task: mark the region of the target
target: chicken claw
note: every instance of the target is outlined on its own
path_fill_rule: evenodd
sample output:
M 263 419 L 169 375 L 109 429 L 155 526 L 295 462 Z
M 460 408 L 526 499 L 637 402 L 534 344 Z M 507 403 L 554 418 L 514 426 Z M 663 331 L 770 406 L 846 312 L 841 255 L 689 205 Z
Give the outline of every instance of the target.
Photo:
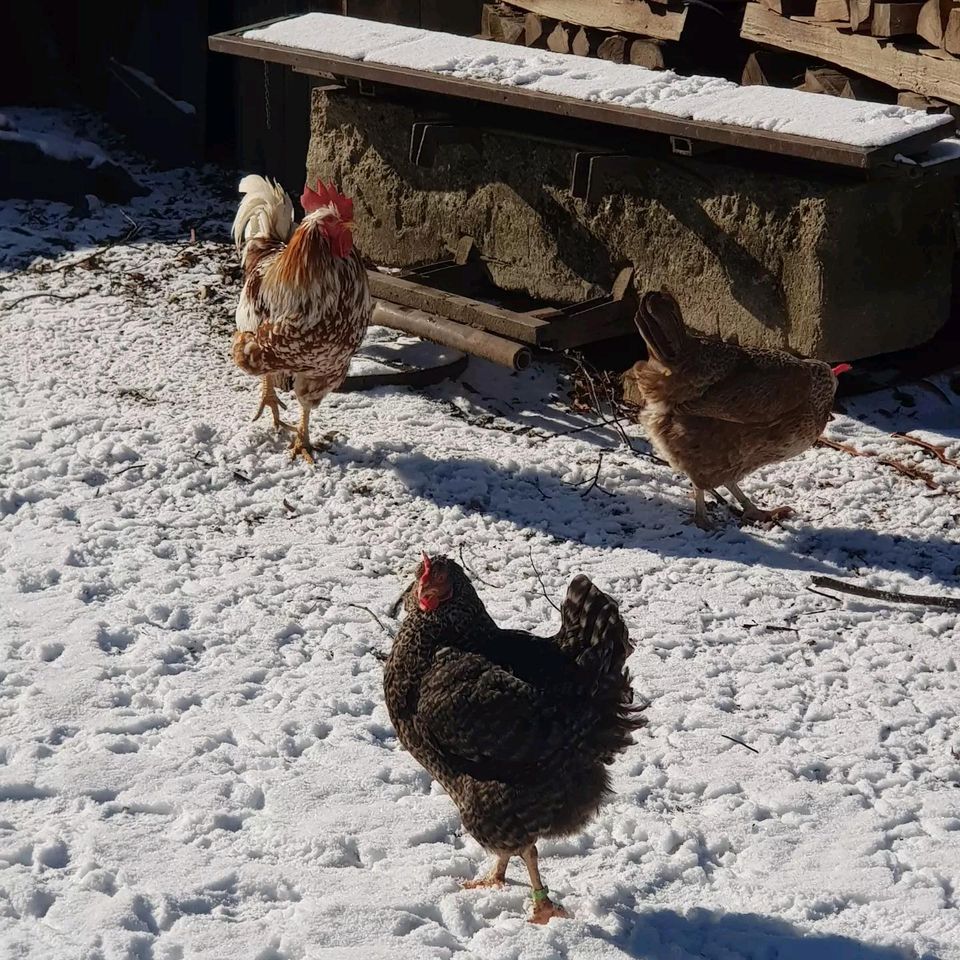
M 316 465 L 314 457 L 315 449 L 309 441 L 309 439 L 305 442 L 299 433 L 296 432 L 290 446 L 291 462 L 301 456 L 310 466 Z
M 533 913 L 528 922 L 541 925 L 547 924 L 551 918 L 569 919 L 571 915 L 561 906 L 550 900 L 545 890 L 533 891 L 534 901 Z
M 484 887 L 500 888 L 504 887 L 507 867 L 510 859 L 510 855 L 499 855 L 495 866 L 484 876 L 476 879 L 463 881 L 460 886 L 465 889 L 472 889 Z
M 790 506 L 782 506 L 769 510 L 765 510 L 752 506 L 743 510 L 741 518 L 744 523 L 754 523 L 777 522 L 781 520 L 789 518 L 795 515 L 795 511 Z
M 270 409 L 272 416 L 273 424 L 278 433 L 285 430 L 291 432 L 294 428 L 280 419 L 278 408 L 286 410 L 286 405 L 277 396 L 272 383 L 268 376 L 262 379 L 260 406 L 252 419 L 256 421 L 261 417 L 265 409 Z

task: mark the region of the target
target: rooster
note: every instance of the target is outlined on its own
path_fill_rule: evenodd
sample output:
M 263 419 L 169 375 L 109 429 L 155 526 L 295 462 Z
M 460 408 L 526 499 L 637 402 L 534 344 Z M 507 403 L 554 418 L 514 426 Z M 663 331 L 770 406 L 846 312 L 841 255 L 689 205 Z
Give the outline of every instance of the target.
M 546 638 L 496 626 L 461 567 L 448 557 L 423 555 L 415 578 L 401 599 L 407 612 L 385 665 L 384 684 L 386 706 L 401 743 L 443 787 L 459 808 L 465 830 L 498 859 L 488 876 L 465 883 L 464 887 L 503 886 L 510 858 L 520 856 L 527 867 L 534 901 L 531 922 L 540 923 L 568 914 L 551 900 L 538 870 L 537 839 L 568 835 L 580 830 L 594 815 L 611 786 L 606 766 L 631 743 L 631 733 L 645 724 L 635 706 L 626 660 L 634 648 L 615 602 L 581 575 L 572 580 L 563 605 L 560 632 Z
M 243 197 L 233 224 L 233 237 L 241 258 L 244 280 L 236 315 L 237 328 L 231 356 L 243 373 L 261 377 L 260 403 L 254 421 L 269 408 L 276 430 L 292 432 L 291 458 L 301 457 L 312 464 L 314 450 L 309 433 L 310 411 L 345 380 L 351 359 L 363 340 L 371 315 L 371 301 L 366 272 L 352 243 L 352 202 L 318 180 L 316 191 L 305 185 L 301 200 L 306 217 L 295 227 L 292 201 L 279 185 L 254 174 L 242 179 L 239 189 Z M 292 389 L 301 405 L 301 421 L 296 429 L 282 421 L 277 408 L 284 407 L 275 391 Z
M 655 448 L 675 469 L 689 476 L 695 489 L 695 524 L 709 530 L 704 490 L 725 486 L 742 506 L 744 522 L 778 520 L 794 512 L 787 506 L 766 510 L 758 509 L 738 487 L 740 479 L 764 465 L 779 462 L 797 455 L 816 443 L 829 417 L 839 375 L 851 367 L 845 363 L 832 368 L 825 362 L 797 358 L 781 351 L 746 347 L 689 335 L 676 300 L 667 292 L 648 292 L 642 299 L 636 323 L 649 351 L 649 360 L 635 365 L 625 376 L 625 393 L 638 396 L 641 406 L 640 417 Z

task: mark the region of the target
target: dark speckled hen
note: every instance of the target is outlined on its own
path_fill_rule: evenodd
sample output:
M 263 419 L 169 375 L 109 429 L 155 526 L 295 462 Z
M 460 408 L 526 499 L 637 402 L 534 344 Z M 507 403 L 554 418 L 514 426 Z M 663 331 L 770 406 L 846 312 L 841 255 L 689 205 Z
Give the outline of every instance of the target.
M 654 446 L 675 469 L 688 475 L 694 486 L 696 501 L 695 523 L 707 529 L 704 490 L 726 486 L 742 506 L 744 521 L 776 520 L 793 512 L 787 506 L 764 511 L 754 506 L 738 486 L 739 480 L 760 467 L 796 456 L 815 443 L 827 422 L 837 385 L 836 375 L 850 368 L 845 363 L 833 368 L 821 361 L 801 359 L 780 351 L 746 347 L 689 335 L 676 300 L 666 291 L 646 293 L 635 321 L 648 347 L 650 360 L 636 364 L 625 376 L 625 387 L 642 399 L 641 419 Z
M 643 726 L 625 663 L 633 648 L 616 603 L 581 575 L 572 580 L 562 607 L 562 623 L 558 634 L 546 638 L 496 626 L 461 567 L 450 558 L 424 556 L 415 579 L 404 595 L 405 618 L 384 668 L 385 702 L 400 741 L 444 788 L 459 808 L 465 829 L 498 859 L 490 875 L 464 886 L 502 886 L 510 857 L 518 854 L 528 867 L 534 904 L 532 922 L 543 923 L 566 912 L 551 901 L 538 871 L 536 842 L 539 838 L 569 835 L 581 829 L 596 812 L 611 784 L 605 767 L 632 742 L 631 732 Z

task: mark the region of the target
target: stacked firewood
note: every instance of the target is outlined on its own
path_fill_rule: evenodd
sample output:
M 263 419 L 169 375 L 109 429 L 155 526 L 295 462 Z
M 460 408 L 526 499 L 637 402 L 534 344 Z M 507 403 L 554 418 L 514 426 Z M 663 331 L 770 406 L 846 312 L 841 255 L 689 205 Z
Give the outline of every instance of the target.
M 741 36 L 767 48 L 753 55 L 745 71 L 744 82 L 768 82 L 768 78 L 797 70 L 798 57 L 819 60 L 822 64 L 804 69 L 799 88 L 836 95 L 894 103 L 939 112 L 960 106 L 960 0 L 753 0 L 745 8 Z M 784 51 L 781 64 L 771 50 Z
M 578 12 L 576 3 L 562 0 L 519 0 L 510 4 L 500 2 L 486 3 L 483 7 L 480 35 L 484 38 L 582 56 L 593 56 L 619 63 L 629 63 L 657 70 L 672 66 L 673 47 L 683 34 L 687 16 L 687 8 L 673 3 L 655 4 L 656 10 L 642 0 L 628 6 L 619 18 L 591 15 L 591 4 L 584 4 Z M 622 30 L 606 29 L 591 25 L 593 21 L 622 26 Z M 561 19 L 563 15 L 573 17 L 573 21 Z

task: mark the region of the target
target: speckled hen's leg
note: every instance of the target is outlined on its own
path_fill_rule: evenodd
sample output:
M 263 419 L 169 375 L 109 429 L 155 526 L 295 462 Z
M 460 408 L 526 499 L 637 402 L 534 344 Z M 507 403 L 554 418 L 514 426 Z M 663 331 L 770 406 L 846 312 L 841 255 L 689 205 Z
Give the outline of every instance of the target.
M 538 867 L 538 852 L 534 843 L 519 853 L 528 869 L 531 884 L 534 907 L 529 922 L 539 924 L 545 924 L 552 918 L 569 918 L 569 913 L 560 906 L 551 901 L 548 895 L 548 889 L 542 882 Z
M 482 887 L 499 887 L 504 886 L 507 867 L 512 855 L 508 854 L 499 854 L 495 865 L 485 876 L 472 880 L 464 881 L 461 886 L 466 889 L 470 889 Z
M 777 521 L 794 515 L 793 509 L 787 506 L 778 507 L 771 510 L 764 510 L 756 507 L 740 489 L 736 483 L 730 483 L 725 486 L 733 495 L 743 508 L 742 518 L 746 523 L 757 522 Z
M 253 419 L 255 421 L 259 419 L 265 409 L 269 409 L 272 415 L 274 428 L 279 432 L 284 430 L 293 431 L 293 427 L 281 420 L 278 412 L 279 408 L 286 409 L 286 405 L 277 397 L 271 375 L 261 376 L 261 388 L 260 405 Z

